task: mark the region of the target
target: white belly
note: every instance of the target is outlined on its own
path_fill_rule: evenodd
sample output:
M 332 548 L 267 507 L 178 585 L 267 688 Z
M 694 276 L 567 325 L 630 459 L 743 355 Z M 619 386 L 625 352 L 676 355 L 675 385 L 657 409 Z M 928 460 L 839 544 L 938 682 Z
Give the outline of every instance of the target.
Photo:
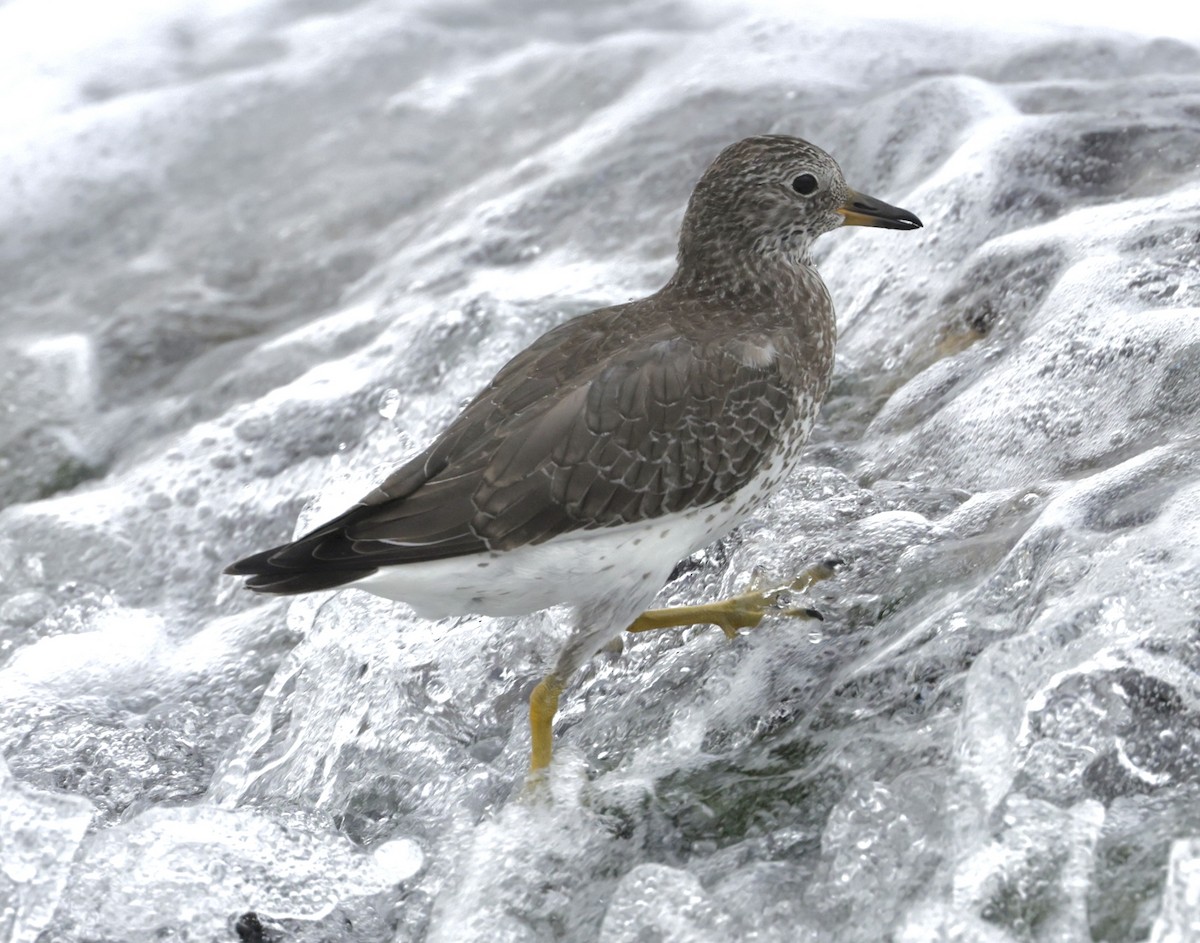
M 668 519 L 578 532 L 544 543 L 508 551 L 476 554 L 384 568 L 349 585 L 375 594 L 407 603 L 422 617 L 435 618 L 472 613 L 493 616 L 522 615 L 558 605 L 582 606 L 622 591 L 653 596 L 667 580 L 677 562 L 728 532 L 741 519 L 717 506 Z

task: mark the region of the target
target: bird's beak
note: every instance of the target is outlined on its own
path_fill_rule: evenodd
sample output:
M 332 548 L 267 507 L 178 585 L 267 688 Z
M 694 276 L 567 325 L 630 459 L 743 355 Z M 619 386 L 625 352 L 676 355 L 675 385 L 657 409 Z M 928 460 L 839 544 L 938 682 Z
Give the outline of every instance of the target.
M 866 226 L 902 230 L 912 230 L 923 226 L 921 220 L 911 212 L 866 195 L 850 190 L 844 203 L 835 210 L 844 217 L 844 225 Z

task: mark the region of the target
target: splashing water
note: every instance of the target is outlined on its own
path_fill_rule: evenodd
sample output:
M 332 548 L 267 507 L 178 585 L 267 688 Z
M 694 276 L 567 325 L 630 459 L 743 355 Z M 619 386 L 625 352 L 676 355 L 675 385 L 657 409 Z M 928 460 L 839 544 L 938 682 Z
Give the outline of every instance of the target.
M 59 71 L 45 70 L 4 127 L 5 233 L 0 255 L 7 304 L 0 339 L 0 928 L 10 940 L 699 941 L 1176 941 L 1194 933 L 1200 808 L 1200 665 L 1195 640 L 1200 562 L 1200 253 L 1200 52 L 1179 42 L 1049 30 L 1010 35 L 916 25 L 786 20 L 787 14 L 600 1 L 565 13 L 547 4 L 263 3 L 148 10 L 135 42 L 95 42 Z M 817 249 L 840 318 L 839 370 L 801 471 L 751 523 L 679 567 L 661 602 L 697 602 L 837 556 L 847 565 L 810 595 L 824 622 L 775 620 L 729 643 L 713 628 L 650 634 L 590 663 L 563 700 L 551 804 L 522 800 L 526 697 L 567 631 L 562 613 L 431 623 L 358 592 L 263 603 L 218 574 L 224 563 L 340 510 L 436 433 L 511 354 L 571 315 L 654 290 L 670 272 L 676 228 L 693 181 L 724 143 L 766 131 L 802 135 L 833 153 L 854 185 L 912 208 L 927 222 L 920 235 L 833 233 Z

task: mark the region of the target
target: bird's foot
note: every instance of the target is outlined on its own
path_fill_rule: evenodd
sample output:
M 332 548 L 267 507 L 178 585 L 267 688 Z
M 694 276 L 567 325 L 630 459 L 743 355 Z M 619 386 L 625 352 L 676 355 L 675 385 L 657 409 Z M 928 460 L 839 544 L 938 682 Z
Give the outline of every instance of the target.
M 768 614 L 819 620 L 823 618 L 817 609 L 791 605 L 792 595 L 806 591 L 818 582 L 832 577 L 841 560 L 830 559 L 807 569 L 791 582 L 768 588 L 758 588 L 752 585 L 748 591 L 725 599 L 701 605 L 673 607 L 646 611 L 626 629 L 629 633 L 710 623 L 721 629 L 728 638 L 735 638 L 740 629 L 757 627 Z

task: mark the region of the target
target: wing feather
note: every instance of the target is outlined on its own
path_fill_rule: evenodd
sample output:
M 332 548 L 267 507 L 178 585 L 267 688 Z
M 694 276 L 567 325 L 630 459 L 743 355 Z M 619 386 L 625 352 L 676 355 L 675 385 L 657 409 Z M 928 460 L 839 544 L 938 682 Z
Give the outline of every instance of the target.
M 427 451 L 411 460 L 349 511 L 296 541 L 235 563 L 228 572 L 255 575 L 248 585 L 265 592 L 299 592 L 328 585 L 333 570 L 349 581 L 383 566 L 519 547 L 583 529 L 614 526 L 715 503 L 732 495 L 752 477 L 793 416 L 797 399 L 791 382 L 773 358 L 757 363 L 744 355 L 745 340 L 691 337 L 676 327 L 637 337 L 618 331 L 620 308 L 596 311 L 587 326 L 550 332 L 507 365 Z

